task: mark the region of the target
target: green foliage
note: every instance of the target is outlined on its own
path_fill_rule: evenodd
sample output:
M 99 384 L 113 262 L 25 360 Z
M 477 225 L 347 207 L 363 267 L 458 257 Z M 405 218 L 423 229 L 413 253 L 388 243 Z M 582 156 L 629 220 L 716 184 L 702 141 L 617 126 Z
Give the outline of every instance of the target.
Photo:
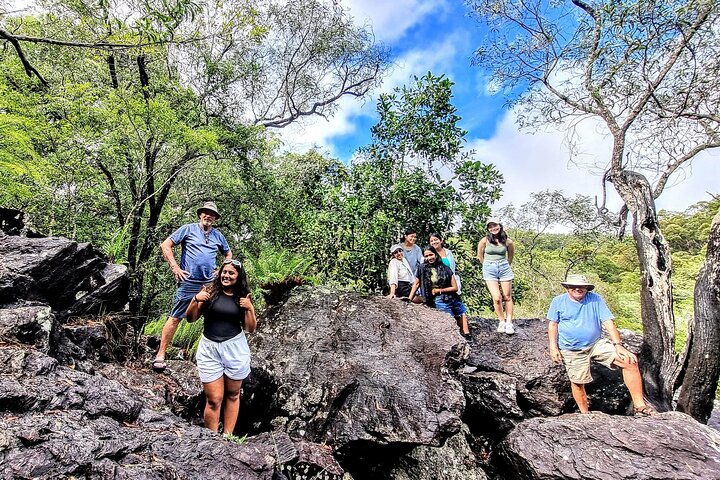
M 181 320 L 174 336 L 172 340 L 171 347 L 183 352 L 182 358 L 193 359 L 197 350 L 198 343 L 203 331 L 203 323 L 202 318 L 194 322 L 187 322 L 185 319 Z M 145 325 L 144 332 L 145 335 L 151 335 L 160 336 L 164 325 L 167 319 L 166 315 L 149 322 Z M 169 350 L 168 355 L 173 354 Z

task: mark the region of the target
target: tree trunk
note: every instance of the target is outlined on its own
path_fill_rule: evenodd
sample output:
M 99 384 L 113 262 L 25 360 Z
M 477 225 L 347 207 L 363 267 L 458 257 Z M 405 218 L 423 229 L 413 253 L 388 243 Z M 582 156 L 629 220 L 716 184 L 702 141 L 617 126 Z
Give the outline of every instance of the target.
M 646 396 L 661 409 L 671 409 L 674 382 L 678 371 L 678 359 L 674 349 L 675 337 L 671 278 L 671 257 L 669 248 L 660 230 L 650 184 L 644 176 L 635 172 L 623 170 L 609 177 L 633 216 L 633 232 L 640 264 L 641 276 L 640 296 L 644 341 L 642 349 L 640 366 L 645 384 Z
M 688 349 L 688 361 L 678 401 L 677 409 L 690 415 L 700 422 L 707 423 L 713 408 L 713 403 L 720 373 L 720 210 L 713 220 L 708 240 L 706 258 L 699 272 L 694 291 L 695 300 L 691 342 Z

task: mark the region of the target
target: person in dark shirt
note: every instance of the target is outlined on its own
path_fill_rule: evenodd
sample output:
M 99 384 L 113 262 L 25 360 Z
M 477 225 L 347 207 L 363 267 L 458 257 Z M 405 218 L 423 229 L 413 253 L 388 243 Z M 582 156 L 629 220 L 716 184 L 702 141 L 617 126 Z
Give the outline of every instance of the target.
M 223 435 L 232 434 L 238 417 L 242 382 L 250 373 L 250 352 L 244 331 L 252 333 L 256 327 L 256 315 L 250 296 L 250 289 L 245 271 L 240 261 L 229 259 L 224 261 L 220 272 L 212 283 L 207 285 L 194 296 L 186 313 L 187 320 L 191 322 L 204 315 L 203 334 L 199 342 L 196 357 L 200 377 L 206 398 L 206 405 L 204 411 L 204 424 L 208 428 L 217 433 L 221 407 L 223 407 Z
M 466 340 L 471 341 L 471 336 L 467 319 L 466 308 L 457 292 L 458 288 L 456 279 L 452 270 L 440 260 L 440 256 L 435 248 L 427 245 L 423 250 L 424 262 L 419 266 L 417 275 L 409 296 L 411 301 L 415 298 L 417 291 L 421 288 L 425 293 L 424 300 L 426 305 L 448 313 L 456 319 L 462 335 Z

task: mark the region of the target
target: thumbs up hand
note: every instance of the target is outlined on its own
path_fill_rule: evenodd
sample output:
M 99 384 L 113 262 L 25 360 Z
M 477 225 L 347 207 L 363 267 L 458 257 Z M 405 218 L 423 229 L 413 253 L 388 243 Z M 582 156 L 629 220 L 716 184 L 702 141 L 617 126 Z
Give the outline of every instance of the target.
M 239 305 L 243 308 L 250 310 L 250 309 L 254 309 L 251 299 L 251 293 L 247 293 L 249 294 L 245 297 L 240 299 L 239 301 Z

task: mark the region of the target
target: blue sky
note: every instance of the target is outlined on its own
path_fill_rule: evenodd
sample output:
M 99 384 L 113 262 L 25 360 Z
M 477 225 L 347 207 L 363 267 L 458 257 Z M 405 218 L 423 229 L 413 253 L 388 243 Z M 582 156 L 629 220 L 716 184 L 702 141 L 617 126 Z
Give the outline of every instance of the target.
M 468 9 L 461 0 L 336 0 L 348 10 L 359 25 L 371 25 L 377 39 L 391 48 L 394 65 L 380 89 L 374 92 L 372 99 L 363 103 L 353 98 L 342 98 L 337 114 L 328 120 L 316 118 L 295 124 L 280 132 L 286 148 L 293 151 L 303 151 L 314 147 L 347 163 L 359 147 L 370 143 L 370 127 L 377 122 L 375 108 L 378 95 L 410 82 L 413 75 L 421 76 L 431 70 L 435 75 L 443 74 L 455 82 L 453 102 L 462 118 L 461 127 L 468 131 L 467 148 L 476 150 L 476 159 L 495 164 L 505 177 L 504 195 L 493 208 L 498 209 L 510 203 L 518 206 L 530 199 L 530 193 L 548 189 L 559 189 L 571 196 L 579 193 L 593 197 L 601 194 L 600 173 L 612 146 L 597 122 L 587 121 L 576 127 L 581 139 L 580 151 L 571 164 L 565 132 L 553 127 L 532 132 L 520 131 L 515 122 L 515 113 L 505 107 L 502 95 L 489 93 L 487 81 L 489 74 L 471 65 L 472 54 L 481 42 L 483 32 L 480 24 L 468 16 Z M 686 170 L 676 174 L 657 202 L 659 208 L 681 211 L 697 201 L 710 199 L 708 192 L 720 194 L 720 183 L 714 167 L 720 159 L 720 151 L 701 153 Z M 610 185 L 609 208 L 617 210 L 622 204 Z

